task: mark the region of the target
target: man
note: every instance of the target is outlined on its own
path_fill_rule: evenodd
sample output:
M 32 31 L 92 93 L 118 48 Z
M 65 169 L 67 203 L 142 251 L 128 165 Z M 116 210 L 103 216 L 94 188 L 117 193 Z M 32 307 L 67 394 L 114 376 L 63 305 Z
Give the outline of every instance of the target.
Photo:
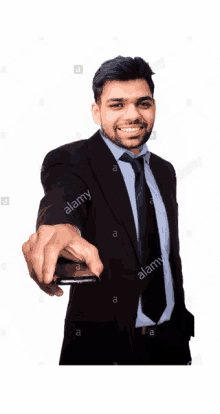
M 178 205 L 176 199 L 176 175 L 172 164 L 150 152 L 146 144 L 152 132 L 155 116 L 154 84 L 151 78 L 153 72 L 143 59 L 118 57 L 104 63 L 95 74 L 93 82 L 95 101 L 92 105 L 92 113 L 95 123 L 102 126 L 91 138 L 62 146 L 49 152 L 43 162 L 41 179 L 45 194 L 40 203 L 36 231 L 22 247 L 31 275 L 45 293 L 61 295 L 63 290 L 50 283 L 54 278 L 54 274 L 72 276 L 82 275 L 68 259 L 87 264 L 90 274 L 96 274 L 101 279 L 94 283 L 71 285 L 68 307 L 66 315 L 64 336 L 59 365 L 101 364 L 138 365 L 184 365 L 192 363 L 188 340 L 194 335 L 194 317 L 185 307 L 181 261 L 179 254 L 178 223 Z

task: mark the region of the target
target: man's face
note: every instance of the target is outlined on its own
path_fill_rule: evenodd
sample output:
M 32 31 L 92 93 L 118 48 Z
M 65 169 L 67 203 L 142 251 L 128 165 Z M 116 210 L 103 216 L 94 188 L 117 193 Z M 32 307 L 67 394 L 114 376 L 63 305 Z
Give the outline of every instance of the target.
M 101 104 L 99 105 L 95 103 L 92 104 L 92 113 L 95 123 L 101 125 L 101 129 L 104 136 L 105 136 L 118 146 L 131 150 L 136 155 L 138 155 L 140 151 L 140 147 L 149 139 L 153 128 L 155 116 L 155 101 L 152 97 L 148 83 L 144 80 L 138 78 L 137 80 L 123 81 L 108 81 L 105 85 L 101 97 Z M 137 130 L 129 132 L 125 131 L 125 129 L 138 128 Z M 142 98 L 146 96 L 146 100 Z

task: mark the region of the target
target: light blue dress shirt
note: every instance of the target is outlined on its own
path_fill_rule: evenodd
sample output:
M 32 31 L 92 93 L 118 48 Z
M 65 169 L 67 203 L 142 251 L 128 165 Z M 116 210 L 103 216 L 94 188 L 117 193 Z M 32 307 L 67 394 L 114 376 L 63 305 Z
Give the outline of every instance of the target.
M 152 196 L 155 209 L 158 228 L 163 265 L 167 306 L 158 322 L 159 325 L 165 321 L 170 320 L 171 315 L 174 305 L 174 295 L 173 284 L 169 260 L 170 246 L 170 237 L 169 228 L 166 210 L 158 187 L 149 164 L 150 154 L 146 142 L 141 148 L 141 150 L 137 157 L 143 155 L 145 170 L 145 177 Z M 122 148 L 115 144 L 103 135 L 100 129 L 99 131 L 101 136 L 115 158 L 120 168 L 127 190 L 130 199 L 135 223 L 137 238 L 139 237 L 137 205 L 136 206 L 135 189 L 135 174 L 131 164 L 120 160 L 120 158 L 124 152 L 127 152 L 131 157 L 136 158 L 132 151 Z M 141 299 L 141 295 L 139 298 L 135 327 L 154 325 L 156 324 L 142 312 Z

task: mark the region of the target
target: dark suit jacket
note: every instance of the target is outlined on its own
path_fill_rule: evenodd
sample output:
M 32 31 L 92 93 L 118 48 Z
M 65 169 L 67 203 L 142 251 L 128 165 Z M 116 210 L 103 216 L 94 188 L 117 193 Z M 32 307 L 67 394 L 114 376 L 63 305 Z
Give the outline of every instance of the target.
M 140 291 L 150 281 L 146 279 L 140 279 L 138 274 L 141 270 L 141 264 L 139 260 L 135 225 L 128 193 L 119 167 L 111 152 L 97 131 L 91 138 L 64 145 L 49 152 L 44 159 L 41 172 L 41 181 L 46 195 L 40 201 L 36 230 L 43 224 L 52 225 L 63 223 L 69 223 L 77 226 L 82 232 L 82 237 L 98 248 L 100 258 L 104 266 L 104 270 L 101 275 L 101 282 L 72 285 L 70 289 L 70 294 L 66 317 L 66 325 L 71 322 L 74 330 L 86 321 L 101 322 L 115 321 L 119 329 L 128 333 L 128 338 L 132 345 Z M 151 152 L 150 165 L 165 205 L 167 213 L 170 231 L 170 254 L 169 258 L 173 281 L 175 304 L 171 317 L 184 340 L 194 336 L 194 317 L 185 307 L 182 270 L 179 252 L 178 223 L 178 205 L 176 199 L 176 177 L 174 168 L 171 163 L 152 153 Z M 81 204 L 67 215 L 68 203 L 72 203 L 81 197 L 88 189 L 91 195 L 91 200 L 81 199 Z M 66 267 L 65 260 L 59 259 L 56 268 L 57 274 L 65 274 L 65 268 L 69 272 L 72 267 Z

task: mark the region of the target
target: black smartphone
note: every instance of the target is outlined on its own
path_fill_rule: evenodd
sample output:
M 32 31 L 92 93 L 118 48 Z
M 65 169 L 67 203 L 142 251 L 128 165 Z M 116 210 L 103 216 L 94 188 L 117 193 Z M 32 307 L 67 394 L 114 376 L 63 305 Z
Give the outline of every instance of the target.
M 50 284 L 63 285 L 82 284 L 100 281 L 100 277 L 99 277 L 95 275 L 89 275 L 87 274 L 88 270 L 88 267 L 85 262 L 78 263 L 78 262 L 61 257 L 59 257 L 56 267 L 54 275 L 55 280 L 53 280 Z M 85 271 L 84 269 L 80 270 L 85 272 L 82 276 L 73 276 L 76 271 L 75 266 L 78 265 L 81 267 L 85 268 Z
M 58 276 L 57 276 L 56 280 L 51 282 L 52 284 L 61 285 L 70 285 L 79 283 L 80 284 L 94 282 L 99 281 L 100 279 L 99 277 L 95 275 L 93 276 L 83 275 L 85 276 L 63 278 Z

